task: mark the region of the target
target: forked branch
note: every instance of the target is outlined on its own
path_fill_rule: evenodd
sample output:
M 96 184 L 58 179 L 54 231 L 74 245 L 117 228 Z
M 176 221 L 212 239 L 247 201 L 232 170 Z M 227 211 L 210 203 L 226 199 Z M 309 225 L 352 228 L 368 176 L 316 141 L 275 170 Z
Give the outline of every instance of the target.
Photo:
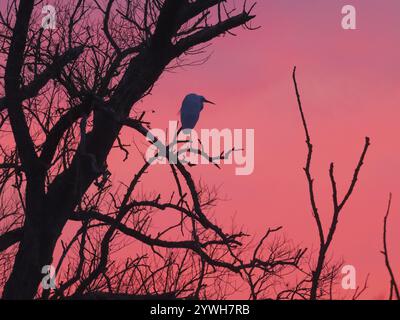
M 308 184 L 309 194 L 313 215 L 318 231 L 320 243 L 319 253 L 317 263 L 315 268 L 312 272 L 311 279 L 310 299 L 314 301 L 317 297 L 317 293 L 319 286 L 320 278 L 325 265 L 326 255 L 331 244 L 338 224 L 340 213 L 352 194 L 358 180 L 359 174 L 364 162 L 370 143 L 369 137 L 365 137 L 365 144 L 357 165 L 354 171 L 352 179 L 343 199 L 339 201 L 336 180 L 334 174 L 334 164 L 331 162 L 329 173 L 331 183 L 332 191 L 333 210 L 331 223 L 330 223 L 328 232 L 325 236 L 324 228 L 321 220 L 321 216 L 316 203 L 316 199 L 314 187 L 314 179 L 311 171 L 311 167 L 313 152 L 313 147 L 305 115 L 303 109 L 296 77 L 296 68 L 295 66 L 292 74 L 297 100 L 298 106 L 300 113 L 305 134 L 308 151 L 305 168 L 304 169 Z

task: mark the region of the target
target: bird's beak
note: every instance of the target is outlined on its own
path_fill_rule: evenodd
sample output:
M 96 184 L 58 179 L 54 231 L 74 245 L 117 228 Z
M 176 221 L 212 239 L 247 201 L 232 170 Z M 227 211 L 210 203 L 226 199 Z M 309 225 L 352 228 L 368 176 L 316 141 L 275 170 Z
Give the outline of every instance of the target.
M 215 105 L 215 103 L 206 99 L 204 99 L 204 103 L 208 103 L 214 105 Z

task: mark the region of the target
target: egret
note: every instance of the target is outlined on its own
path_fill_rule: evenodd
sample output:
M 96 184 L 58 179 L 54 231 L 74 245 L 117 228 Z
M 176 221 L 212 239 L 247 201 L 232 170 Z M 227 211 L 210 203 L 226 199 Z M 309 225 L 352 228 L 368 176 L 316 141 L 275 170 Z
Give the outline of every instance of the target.
M 190 130 L 194 128 L 197 123 L 199 119 L 200 113 L 203 108 L 205 103 L 208 103 L 214 105 L 216 104 L 208 100 L 203 96 L 195 94 L 189 94 L 183 99 L 182 106 L 180 110 L 181 120 L 182 125 L 178 133 L 182 130 Z

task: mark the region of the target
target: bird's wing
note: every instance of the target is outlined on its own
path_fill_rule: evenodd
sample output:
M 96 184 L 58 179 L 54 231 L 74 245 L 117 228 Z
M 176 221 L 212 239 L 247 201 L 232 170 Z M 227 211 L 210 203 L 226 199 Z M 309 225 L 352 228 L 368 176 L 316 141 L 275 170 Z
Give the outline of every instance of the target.
M 181 117 L 182 129 L 193 129 L 197 123 L 198 122 L 200 113 L 189 112 L 184 109 L 182 109 L 181 112 Z

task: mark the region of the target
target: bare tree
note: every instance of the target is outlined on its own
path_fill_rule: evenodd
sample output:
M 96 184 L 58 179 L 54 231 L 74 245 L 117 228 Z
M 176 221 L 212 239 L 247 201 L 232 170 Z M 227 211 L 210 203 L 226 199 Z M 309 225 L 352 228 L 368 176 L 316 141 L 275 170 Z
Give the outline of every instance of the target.
M 120 137 L 122 130 L 130 130 L 142 140 L 165 151 L 170 149 L 155 138 L 147 142 L 150 132 L 146 113 L 138 111 L 135 105 L 147 95 L 164 71 L 184 65 L 204 61 L 204 53 L 211 40 L 240 26 L 251 30 L 254 4 L 246 1 L 206 0 L 79 0 L 57 2 L 57 30 L 45 30 L 39 25 L 42 1 L 26 0 L 8 0 L 0 14 L 0 267 L 3 271 L 0 285 L 5 299 L 31 299 L 37 297 L 48 299 L 153 299 L 162 298 L 223 299 L 246 286 L 250 299 L 262 299 L 274 296 L 278 299 L 314 299 L 330 295 L 340 264 L 330 262 L 326 255 L 334 236 L 340 213 L 353 191 L 369 145 L 368 137 L 348 191 L 342 200 L 338 201 L 333 163 L 330 168 L 334 206 L 332 222 L 326 238 L 315 201 L 311 170 L 312 146 L 299 95 L 294 70 L 293 77 L 309 151 L 305 170 L 308 182 L 313 212 L 320 236 L 320 247 L 317 266 L 309 266 L 304 260 L 306 252 L 278 234 L 282 227 L 268 228 L 261 239 L 247 242 L 248 235 L 240 228 L 233 226 L 227 232 L 211 213 L 218 200 L 218 192 L 195 180 L 189 167 L 178 161 L 168 165 L 172 187 L 170 194 L 161 194 L 156 190 L 143 192 L 141 188 L 151 167 L 151 161 L 142 162 L 139 152 L 134 152 L 138 168 L 126 185 L 114 181 L 106 160 L 115 152 L 122 152 L 127 160 L 132 151 Z M 58 283 L 54 291 L 40 288 L 42 266 L 55 264 Z M 191 150 L 216 165 L 213 158 L 201 150 Z M 303 278 L 292 286 L 289 279 L 299 272 Z M 61 246 L 61 257 L 53 264 L 55 248 Z M 66 240 L 61 234 L 67 228 L 76 232 Z M 157 226 L 163 215 L 168 215 L 168 225 Z M 235 150 L 220 154 L 220 160 Z
M 165 69 L 182 65 L 191 55 L 201 53 L 211 40 L 240 26 L 250 29 L 254 5 L 245 1 L 237 8 L 234 1 L 210 0 L 205 1 L 171 0 L 158 1 L 94 0 L 59 1 L 56 30 L 44 30 L 39 26 L 41 1 L 27 0 L 9 0 L 0 16 L 0 63 L 0 82 L 4 97 L 0 97 L 1 133 L 0 186 L 8 207 L 3 211 L 0 250 L 9 268 L 3 291 L 3 299 L 31 299 L 40 294 L 43 298 L 146 297 L 182 297 L 205 298 L 212 296 L 207 288 L 210 282 L 221 287 L 216 297 L 225 297 L 227 290 L 222 281 L 233 274 L 245 276 L 257 269 L 269 275 L 298 263 L 305 250 L 288 248 L 275 255 L 265 256 L 263 237 L 248 260 L 240 250 L 245 234 L 241 231 L 225 232 L 207 216 L 207 208 L 215 204 L 213 194 L 197 185 L 188 169 L 179 161 L 169 167 L 177 190 L 167 197 L 156 194 L 139 196 L 138 186 L 151 165 L 146 161 L 121 194 L 121 187 L 112 186 L 107 160 L 113 148 L 130 155 L 119 136 L 124 127 L 132 129 L 144 138 L 149 134 L 144 113 L 138 114 L 133 106 L 148 94 Z M 52 264 L 55 247 L 61 241 L 63 251 L 57 266 L 61 281 L 55 292 L 38 289 L 43 266 Z M 118 240 L 132 239 L 147 248 L 143 253 L 128 257 L 122 265 L 113 255 L 119 251 Z M 164 212 L 174 215 L 173 223 L 156 233 L 151 221 Z M 74 223 L 81 223 L 75 236 L 67 243 L 60 239 L 63 229 Z M 180 233 L 183 240 L 172 239 Z
M 390 289 L 389 300 L 392 300 L 394 295 L 395 295 L 395 299 L 400 300 L 400 296 L 397 282 L 390 262 L 387 241 L 387 231 L 388 219 L 390 214 L 392 199 L 392 195 L 390 192 L 386 213 L 384 218 L 383 229 L 383 250 L 380 252 L 384 255 L 385 261 L 385 265 L 390 277 Z
M 296 93 L 297 101 L 305 133 L 306 141 L 308 152 L 305 168 L 304 169 L 307 180 L 312 213 L 317 227 L 319 238 L 319 251 L 316 265 L 311 272 L 311 278 L 310 299 L 315 300 L 319 296 L 324 295 L 323 288 L 321 284 L 321 277 L 323 270 L 327 270 L 326 265 L 326 259 L 327 253 L 332 243 L 338 224 L 340 215 L 344 207 L 351 196 L 357 183 L 358 177 L 370 144 L 370 139 L 366 136 L 364 147 L 357 165 L 354 171 L 352 179 L 343 199 L 339 200 L 337 186 L 334 171 L 334 163 L 330 163 L 329 174 L 332 190 L 332 204 L 333 206 L 332 219 L 326 234 L 321 220 L 321 216 L 316 201 L 314 185 L 314 179 L 311 172 L 311 168 L 313 152 L 313 147 L 308 127 L 302 105 L 299 91 L 296 79 L 296 66 L 293 71 L 293 81 Z M 322 289 L 322 293 L 317 291 Z M 334 274 L 337 273 L 337 269 Z

